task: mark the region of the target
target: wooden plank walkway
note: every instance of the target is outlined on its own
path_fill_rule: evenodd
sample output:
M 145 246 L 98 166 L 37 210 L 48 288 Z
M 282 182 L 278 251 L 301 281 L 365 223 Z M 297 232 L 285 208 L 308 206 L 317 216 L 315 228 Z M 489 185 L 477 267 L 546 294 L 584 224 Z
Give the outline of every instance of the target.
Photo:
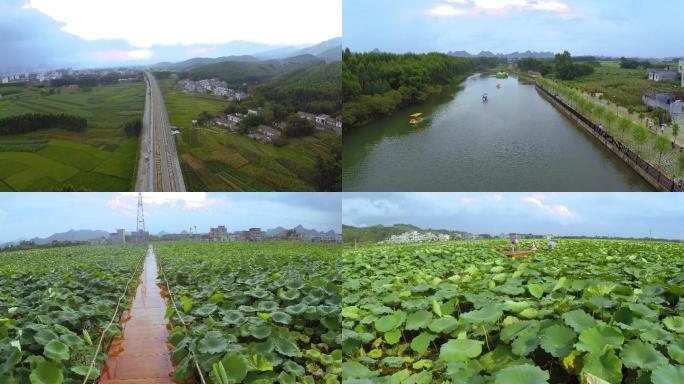
M 170 384 L 174 383 L 171 377 L 173 370 L 167 346 L 168 322 L 165 318 L 166 302 L 162 295 L 162 291 L 158 284 L 157 267 L 155 256 L 150 246 L 145 260 L 142 275 L 130 311 L 124 313 L 121 325 L 123 329 L 122 335 L 114 339 L 109 351 L 107 360 L 99 381 L 100 384 Z

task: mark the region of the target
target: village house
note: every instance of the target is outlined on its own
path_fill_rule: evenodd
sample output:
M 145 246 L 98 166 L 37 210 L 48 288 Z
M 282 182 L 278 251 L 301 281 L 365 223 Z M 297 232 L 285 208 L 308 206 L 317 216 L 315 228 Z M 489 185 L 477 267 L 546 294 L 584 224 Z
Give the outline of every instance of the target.
M 316 125 L 326 126 L 326 120 L 331 117 L 325 114 L 321 114 L 316 116 L 315 117 L 315 121 Z
M 300 111 L 300 112 L 297 113 L 300 117 L 301 118 L 314 122 L 315 122 L 316 118 L 317 117 L 313 114 Z
M 256 107 L 258 108 L 251 109 L 251 108 L 247 110 L 247 114 L 251 114 L 258 115 L 261 113 L 262 109 L 262 107 Z
M 231 114 L 227 115 L 227 120 L 231 122 L 231 123 L 235 125 L 239 124 L 242 120 L 244 115 L 240 113 L 233 113 L 235 114 Z
M 262 135 L 266 136 L 272 139 L 276 139 L 280 137 L 282 133 L 278 130 L 268 126 L 264 125 L 259 125 L 257 128 L 257 132 Z
M 679 77 L 679 73 L 668 65 L 665 69 L 648 69 L 648 75 L 650 80 L 658 82 L 665 81 L 676 81 Z
M 659 91 L 652 89 L 646 89 L 643 93 L 642 98 L 642 102 L 646 105 L 653 108 L 660 108 L 667 111 L 672 119 L 676 119 L 676 115 L 684 114 L 684 93 Z

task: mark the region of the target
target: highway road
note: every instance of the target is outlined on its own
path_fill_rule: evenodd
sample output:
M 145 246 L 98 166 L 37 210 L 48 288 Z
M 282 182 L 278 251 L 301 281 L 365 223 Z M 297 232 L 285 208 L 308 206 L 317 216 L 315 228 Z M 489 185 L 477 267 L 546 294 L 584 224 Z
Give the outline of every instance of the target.
M 140 157 L 136 182 L 136 191 L 185 192 L 185 187 L 175 144 L 162 94 L 156 79 L 150 72 L 144 72 L 147 85 L 147 91 L 141 136 Z

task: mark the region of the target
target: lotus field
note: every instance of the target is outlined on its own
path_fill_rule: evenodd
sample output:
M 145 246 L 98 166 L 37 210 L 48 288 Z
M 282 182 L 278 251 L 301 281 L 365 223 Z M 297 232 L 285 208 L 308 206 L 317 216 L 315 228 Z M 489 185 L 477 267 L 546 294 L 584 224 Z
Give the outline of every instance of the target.
M 177 381 L 200 382 L 200 378 L 195 364 L 196 360 L 207 383 L 340 383 L 342 350 L 339 341 L 341 330 L 341 299 L 339 291 L 341 283 L 341 272 L 338 266 L 340 246 L 280 242 L 276 243 L 161 243 L 154 246 L 174 300 L 188 331 L 183 326 L 173 307 L 168 307 L 167 316 L 175 324 L 168 341 L 173 345 L 171 357 L 175 366 L 174 377 Z
M 509 243 L 497 240 L 491 241 L 439 243 L 415 245 L 390 245 L 347 248 L 343 251 L 342 322 L 343 378 L 345 383 L 460 383 L 531 384 L 554 383 L 640 383 L 667 384 L 684 383 L 684 243 L 592 240 L 559 240 L 556 249 L 514 259 L 502 255 Z
M 143 247 L 122 246 L 118 247 L 76 247 L 0 253 L 0 383 L 37 384 L 82 383 L 91 361 L 102 332 L 113 316 L 117 301 L 122 294 L 127 281 L 136 271 L 136 267 L 146 251 Z M 109 340 L 121 331 L 116 322 L 107 333 L 103 347 L 97 355 L 95 369 L 89 376 L 94 381 L 99 374 L 99 369 L 105 361 Z M 128 307 L 131 297 L 127 297 L 121 305 L 124 310 Z

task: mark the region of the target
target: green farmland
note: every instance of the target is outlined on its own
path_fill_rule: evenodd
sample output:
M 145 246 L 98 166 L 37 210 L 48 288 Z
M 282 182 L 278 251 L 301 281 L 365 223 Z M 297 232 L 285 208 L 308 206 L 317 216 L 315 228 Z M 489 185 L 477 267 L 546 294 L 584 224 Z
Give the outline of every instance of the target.
M 0 118 L 28 113 L 68 113 L 88 119 L 88 129 L 82 133 L 56 129 L 42 130 L 24 134 L 0 136 L 0 161 L 4 165 L 0 171 L 0 191 L 41 191 L 58 190 L 68 186 L 79 190 L 112 191 L 132 190 L 137 156 L 138 139 L 126 137 L 120 126 L 130 117 L 141 114 L 144 106 L 145 88 L 144 82 L 95 87 L 90 90 L 62 90 L 58 93 L 49 94 L 46 89 L 12 87 L 12 94 L 0 98 Z M 9 88 L 0 88 L 0 94 L 6 92 Z
M 641 99 L 644 90 L 650 88 L 662 91 L 681 91 L 682 89 L 677 82 L 656 82 L 648 80 L 647 71 L 644 69 L 623 69 L 619 67 L 619 62 L 615 61 L 601 61 L 601 67 L 596 67 L 593 74 L 580 77 L 567 83 L 571 86 L 590 93 L 604 93 L 604 98 L 623 107 L 638 111 L 645 111 L 646 107 L 642 104 Z
M 228 103 L 222 98 L 195 93 L 185 93 L 173 88 L 173 80 L 163 80 L 161 86 L 171 125 L 180 129 L 181 133 L 177 138 L 177 146 L 186 186 L 189 191 L 311 191 L 316 190 L 317 171 L 316 167 L 317 157 L 329 157 L 334 145 L 339 144 L 340 136 L 332 133 L 317 133 L 313 136 L 293 139 L 288 139 L 285 145 L 279 147 L 274 145 L 261 143 L 241 135 L 222 133 L 219 129 L 203 127 L 193 128 L 191 122 L 203 111 L 215 114 L 224 110 Z

